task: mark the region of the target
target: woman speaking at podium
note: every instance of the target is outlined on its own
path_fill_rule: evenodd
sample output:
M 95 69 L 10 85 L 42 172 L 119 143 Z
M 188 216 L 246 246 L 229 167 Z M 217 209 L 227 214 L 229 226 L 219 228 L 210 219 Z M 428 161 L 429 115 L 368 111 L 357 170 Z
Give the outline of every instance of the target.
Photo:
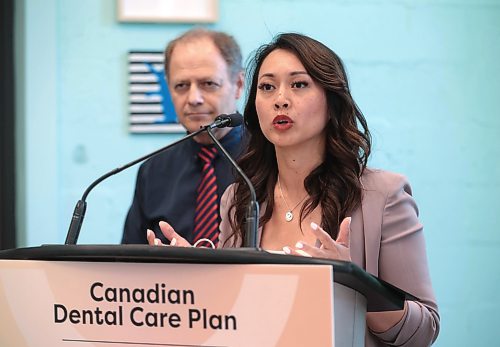
M 250 87 L 244 113 L 249 145 L 238 163 L 254 185 L 261 210 L 258 243 L 262 249 L 280 251 L 288 254 L 351 261 L 377 277 L 418 297 L 420 301 L 406 301 L 403 310 L 367 313 L 366 346 L 429 346 L 436 338 L 439 331 L 439 316 L 429 274 L 422 226 L 418 219 L 418 209 L 411 195 L 411 187 L 404 176 L 367 167 L 371 146 L 371 139 L 365 118 L 352 98 L 343 63 L 335 53 L 323 44 L 304 35 L 289 33 L 279 35 L 269 44 L 262 46 L 256 51 L 248 71 Z M 221 201 L 221 221 L 218 247 L 240 247 L 245 237 L 244 218 L 250 195 L 243 181 L 238 181 L 226 190 Z M 160 228 L 172 245 L 189 246 L 166 222 L 160 222 Z M 153 245 L 161 244 L 148 230 L 148 242 Z

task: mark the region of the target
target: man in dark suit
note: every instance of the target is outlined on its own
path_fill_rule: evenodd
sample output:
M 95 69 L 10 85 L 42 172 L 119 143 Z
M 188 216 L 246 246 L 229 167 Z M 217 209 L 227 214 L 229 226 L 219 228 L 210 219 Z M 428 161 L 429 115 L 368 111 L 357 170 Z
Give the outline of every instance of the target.
M 180 144 L 152 158 L 141 165 L 138 173 L 133 201 L 127 216 L 121 243 L 147 243 L 146 232 L 150 228 L 162 241 L 167 242 L 157 225 L 160 220 L 168 221 L 178 233 L 191 242 L 207 238 L 216 243 L 218 238 L 218 204 L 225 189 L 234 179 L 233 173 L 227 161 L 216 151 L 209 136 L 205 133 Z M 213 122 L 218 115 L 234 113 L 237 108 L 236 104 L 242 93 L 244 80 L 243 75 L 241 51 L 234 38 L 225 33 L 199 29 L 194 29 L 185 33 L 168 44 L 165 51 L 165 73 L 169 89 L 178 119 L 189 133 Z M 241 127 L 216 129 L 215 134 L 232 156 L 238 156 L 241 149 Z

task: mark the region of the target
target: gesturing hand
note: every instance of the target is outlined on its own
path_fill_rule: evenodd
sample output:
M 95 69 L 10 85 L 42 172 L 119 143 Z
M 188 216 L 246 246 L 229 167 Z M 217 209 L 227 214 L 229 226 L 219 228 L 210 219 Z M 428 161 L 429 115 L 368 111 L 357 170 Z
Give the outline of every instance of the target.
M 170 242 L 170 246 L 187 247 L 191 247 L 191 244 L 186 240 L 176 233 L 172 226 L 166 222 L 160 220 L 159 226 L 163 234 Z M 147 232 L 147 238 L 149 245 L 156 246 L 168 246 L 163 244 L 161 240 L 157 238 L 152 230 L 148 229 Z
M 296 243 L 295 247 L 284 247 L 283 250 L 288 254 L 293 254 L 313 257 L 333 259 L 338 260 L 351 261 L 350 250 L 349 246 L 351 217 L 346 217 L 340 225 L 337 240 L 333 240 L 330 235 L 315 223 L 311 223 L 311 231 L 319 243 L 317 246 L 313 246 L 301 241 Z

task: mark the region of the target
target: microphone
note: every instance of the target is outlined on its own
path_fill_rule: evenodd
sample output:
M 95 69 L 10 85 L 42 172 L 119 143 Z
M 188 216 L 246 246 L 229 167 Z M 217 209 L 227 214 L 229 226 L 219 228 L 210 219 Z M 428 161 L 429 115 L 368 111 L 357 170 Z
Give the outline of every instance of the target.
M 245 224 L 245 238 L 243 241 L 243 247 L 252 248 L 257 248 L 258 221 L 259 221 L 259 205 L 256 196 L 255 190 L 250 180 L 249 179 L 222 145 L 217 139 L 212 132 L 212 127 L 208 126 L 207 129 L 207 133 L 224 156 L 231 164 L 237 172 L 244 180 L 250 191 L 251 200 L 247 209 Z M 232 122 L 229 124 L 235 124 L 240 125 L 243 121 L 243 117 L 239 114 L 232 114 L 220 122 Z M 217 123 L 217 117 L 215 121 L 213 124 Z
M 230 115 L 224 114 L 217 116 L 214 121 L 209 127 L 211 129 L 215 128 L 234 127 L 241 125 L 243 122 L 243 117 L 240 113 L 236 112 L 237 113 L 229 114 Z
M 198 130 L 168 145 L 141 157 L 120 167 L 114 169 L 100 177 L 90 184 L 83 194 L 81 199 L 76 204 L 68 231 L 65 242 L 66 245 L 75 245 L 77 242 L 87 207 L 86 198 L 92 189 L 106 179 L 128 168 L 154 156 L 162 152 L 203 132 L 214 128 L 235 127 L 243 123 L 243 117 L 237 112 L 233 114 L 223 114 L 219 116 L 209 125 L 202 127 Z

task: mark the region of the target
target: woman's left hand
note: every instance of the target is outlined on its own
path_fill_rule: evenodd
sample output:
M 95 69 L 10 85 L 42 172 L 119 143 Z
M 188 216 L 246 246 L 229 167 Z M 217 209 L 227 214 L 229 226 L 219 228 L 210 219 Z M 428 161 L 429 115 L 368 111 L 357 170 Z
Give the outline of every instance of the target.
M 316 237 L 320 244 L 317 246 L 313 246 L 301 241 L 296 243 L 295 247 L 284 247 L 283 249 L 286 254 L 290 254 L 306 256 L 339 260 L 347 261 L 351 261 L 350 250 L 349 246 L 351 217 L 346 217 L 342 222 L 340 226 L 338 236 L 336 240 L 333 240 L 329 234 L 325 231 L 316 223 L 311 223 L 311 232 Z

